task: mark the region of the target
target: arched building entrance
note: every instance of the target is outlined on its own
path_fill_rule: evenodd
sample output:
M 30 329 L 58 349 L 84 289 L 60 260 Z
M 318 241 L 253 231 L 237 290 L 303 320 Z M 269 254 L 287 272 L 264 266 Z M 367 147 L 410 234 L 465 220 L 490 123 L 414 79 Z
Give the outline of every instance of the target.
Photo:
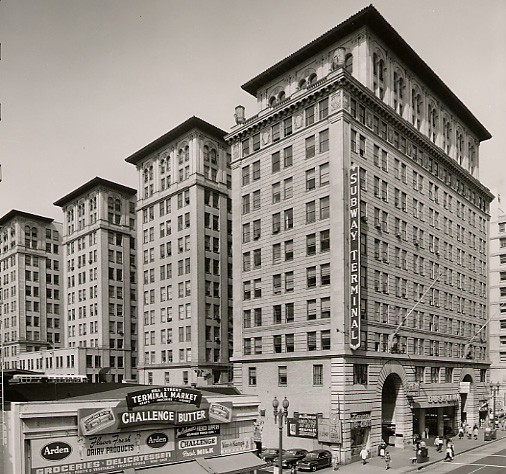
M 380 405 L 377 410 L 380 415 L 378 437 L 374 436 L 379 442 L 383 441 L 388 444 L 400 447 L 404 447 L 405 443 L 410 442 L 412 433 L 412 416 L 405 388 L 407 385 L 407 377 L 403 366 L 396 362 L 388 362 L 383 366 L 378 378 L 377 386 L 378 400 L 380 400 Z

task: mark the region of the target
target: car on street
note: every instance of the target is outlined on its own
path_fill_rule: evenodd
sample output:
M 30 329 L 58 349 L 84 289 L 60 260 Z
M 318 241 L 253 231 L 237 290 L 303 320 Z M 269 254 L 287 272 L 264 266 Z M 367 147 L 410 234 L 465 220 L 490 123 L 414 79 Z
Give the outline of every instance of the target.
M 283 468 L 290 468 L 295 465 L 307 455 L 308 450 L 299 448 L 291 448 L 293 449 L 283 450 L 282 465 Z M 275 466 L 279 466 L 279 455 L 274 459 L 273 463 Z
M 260 453 L 259 457 L 265 461 L 267 463 L 272 463 L 274 459 L 278 457 L 279 453 L 279 448 L 262 448 L 262 450 Z M 283 453 L 285 452 L 283 449 Z
M 330 451 L 326 450 L 314 450 L 307 453 L 306 455 L 297 465 L 298 470 L 305 471 L 315 471 L 320 468 L 326 467 L 330 467 L 332 464 L 332 455 Z

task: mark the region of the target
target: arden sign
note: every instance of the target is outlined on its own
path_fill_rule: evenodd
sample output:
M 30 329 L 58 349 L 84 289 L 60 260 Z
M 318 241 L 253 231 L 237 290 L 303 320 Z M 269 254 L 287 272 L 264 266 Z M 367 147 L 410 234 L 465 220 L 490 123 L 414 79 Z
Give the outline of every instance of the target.
M 357 166 L 351 166 L 349 176 L 349 207 L 350 211 L 349 220 L 349 240 L 350 244 L 349 261 L 349 289 L 350 333 L 350 348 L 354 350 L 358 349 L 361 344 L 360 323 L 360 255 L 360 168 Z
M 200 391 L 196 390 L 178 387 L 158 387 L 150 389 L 133 392 L 126 395 L 127 404 L 129 408 L 133 408 L 143 406 L 150 404 L 166 402 L 178 402 L 195 405 L 195 406 L 200 407 L 202 396 Z

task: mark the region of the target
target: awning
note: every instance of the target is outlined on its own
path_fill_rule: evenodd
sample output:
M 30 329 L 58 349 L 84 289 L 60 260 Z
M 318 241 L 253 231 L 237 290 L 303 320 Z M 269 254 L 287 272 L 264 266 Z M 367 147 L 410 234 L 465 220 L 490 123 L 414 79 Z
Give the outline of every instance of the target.
M 209 474 L 209 472 L 202 467 L 195 461 L 179 463 L 168 465 L 148 468 L 146 469 L 136 469 L 134 474 Z
M 248 473 L 252 470 L 267 466 L 265 462 L 252 453 L 243 453 L 206 459 L 202 458 L 198 458 L 193 461 L 148 468 L 146 469 L 136 469 L 134 474 L 235 474 Z
M 252 470 L 267 466 L 267 463 L 250 452 L 238 454 L 218 457 L 205 459 L 200 458 L 195 461 L 200 465 L 205 468 L 207 473 L 212 474 L 235 474 L 248 473 Z

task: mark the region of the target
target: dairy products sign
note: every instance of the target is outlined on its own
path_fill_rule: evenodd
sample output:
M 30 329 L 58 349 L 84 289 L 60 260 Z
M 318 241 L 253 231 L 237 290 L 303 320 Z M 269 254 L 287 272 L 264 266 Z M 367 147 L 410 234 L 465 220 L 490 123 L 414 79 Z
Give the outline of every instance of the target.
M 155 403 L 166 402 L 179 402 L 187 404 L 192 404 L 198 407 L 200 407 L 202 396 L 200 391 L 181 387 L 158 387 L 129 393 L 126 397 L 126 401 L 129 408 L 137 407 Z
M 130 468 L 145 466 L 151 466 L 176 461 L 174 435 L 172 430 L 161 430 L 157 432 L 134 432 L 119 434 L 98 435 L 83 437 L 78 436 L 45 439 L 30 440 L 31 458 L 31 467 L 30 474 L 51 474 L 70 473 L 74 474 L 105 473 Z
M 179 439 L 176 443 L 176 455 L 178 460 L 186 460 L 198 457 L 206 456 L 215 456 L 221 454 L 221 449 L 220 438 L 217 434 L 216 436 L 194 437 Z

